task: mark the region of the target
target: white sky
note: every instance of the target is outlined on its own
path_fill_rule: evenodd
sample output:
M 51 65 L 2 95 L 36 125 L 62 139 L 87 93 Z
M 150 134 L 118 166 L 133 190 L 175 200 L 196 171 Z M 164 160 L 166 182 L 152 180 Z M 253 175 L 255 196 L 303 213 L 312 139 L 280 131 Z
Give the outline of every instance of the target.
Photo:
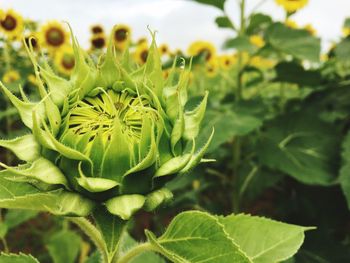
M 102 23 L 108 31 L 114 24 L 125 23 L 133 29 L 133 39 L 148 35 L 147 25 L 158 31 L 157 42 L 161 43 L 165 42 L 172 48 L 179 48 L 186 49 L 191 42 L 199 39 L 211 41 L 219 48 L 225 39 L 232 35 L 231 31 L 217 28 L 214 22 L 215 17 L 221 14 L 219 10 L 187 0 L 0 0 L 0 8 L 13 8 L 26 17 L 35 20 L 43 21 L 54 19 L 67 21 L 71 24 L 76 35 L 83 46 L 88 46 L 89 32 L 89 25 L 96 23 Z M 309 0 L 309 5 L 297 13 L 294 17 L 298 24 L 303 25 L 309 23 L 313 24 L 322 38 L 324 47 L 328 46 L 331 41 L 339 39 L 343 22 L 346 17 L 350 17 L 350 0 Z M 267 13 L 278 19 L 282 19 L 284 15 L 283 9 L 276 5 L 274 0 L 267 0 L 258 10 Z M 237 0 L 227 0 L 226 6 L 229 16 L 236 22 L 238 17 L 238 9 Z M 261 0 L 247 0 L 247 10 L 251 10 Z

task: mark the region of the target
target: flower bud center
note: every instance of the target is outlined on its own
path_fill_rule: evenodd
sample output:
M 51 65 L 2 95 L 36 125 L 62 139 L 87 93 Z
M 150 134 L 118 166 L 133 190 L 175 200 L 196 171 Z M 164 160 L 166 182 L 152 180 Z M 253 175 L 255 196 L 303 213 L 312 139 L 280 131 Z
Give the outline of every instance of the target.
M 118 118 L 118 126 L 120 123 L 123 134 L 126 134 L 129 139 L 139 141 L 141 136 L 142 120 L 143 116 L 152 112 L 153 110 L 146 98 L 131 95 L 126 92 L 119 93 L 109 89 L 107 92 L 103 92 L 95 97 L 88 97 L 81 101 L 70 111 L 68 123 L 69 128 L 78 136 L 89 134 L 89 141 L 93 141 L 98 133 L 102 134 L 105 142 L 110 141 L 116 121 L 115 118 Z

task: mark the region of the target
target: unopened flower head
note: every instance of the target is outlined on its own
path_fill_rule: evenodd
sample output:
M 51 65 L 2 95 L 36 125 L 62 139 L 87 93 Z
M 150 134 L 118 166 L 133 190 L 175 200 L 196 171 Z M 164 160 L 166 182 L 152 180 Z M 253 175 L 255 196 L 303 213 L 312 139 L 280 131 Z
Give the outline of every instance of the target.
M 25 166 L 13 167 L 2 164 L 7 170 L 16 175 L 12 180 L 27 181 L 44 188 L 54 187 L 63 188 L 88 198 L 98 205 L 104 205 L 112 213 L 127 220 L 132 214 L 142 208 L 149 211 L 172 198 L 171 192 L 164 188 L 165 183 L 179 174 L 184 174 L 200 162 L 212 137 L 208 138 L 208 142 L 198 147 L 195 140 L 199 132 L 199 127 L 206 108 L 207 94 L 195 108 L 186 111 L 187 89 L 190 73 L 189 69 L 183 69 L 176 82 L 172 71 L 164 81 L 159 54 L 152 33 L 153 41 L 149 48 L 146 63 L 141 66 L 133 65 L 127 51 L 122 58 L 116 53 L 112 33 L 106 54 L 102 55 L 97 66 L 79 46 L 73 37 L 74 68 L 69 81 L 55 74 L 47 64 L 39 65 L 32 51 L 28 48 L 30 57 L 34 65 L 39 89 L 42 100 L 38 102 L 31 102 L 25 97 L 21 100 L 16 97 L 1 83 L 1 89 L 18 109 L 22 121 L 33 133 L 9 141 L 1 140 L 0 145 L 9 148 L 22 160 L 26 162 Z M 19 143 L 29 149 L 24 153 L 18 150 Z

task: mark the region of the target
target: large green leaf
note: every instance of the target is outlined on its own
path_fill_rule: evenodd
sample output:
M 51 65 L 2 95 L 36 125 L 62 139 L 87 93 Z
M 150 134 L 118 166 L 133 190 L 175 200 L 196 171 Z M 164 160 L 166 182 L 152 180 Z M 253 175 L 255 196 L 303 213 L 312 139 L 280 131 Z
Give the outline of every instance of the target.
M 208 5 L 213 6 L 222 10 L 224 10 L 224 5 L 226 0 L 193 0 L 191 1 L 195 1 L 195 2 Z
M 95 204 L 90 200 L 85 198 L 81 195 L 66 191 L 62 189 L 46 192 L 42 192 L 33 186 L 27 183 L 15 182 L 5 179 L 3 175 L 10 175 L 6 171 L 2 171 L 0 175 L 0 208 L 19 209 L 24 209 L 42 211 L 47 211 L 57 215 L 86 216 L 91 212 Z
M 0 256 L 0 263 L 39 263 L 39 261 L 30 255 L 20 254 L 9 254 L 1 253 Z
M 249 215 L 240 214 L 238 215 L 232 215 L 225 217 L 220 217 L 219 220 L 224 226 L 225 230 L 234 241 L 249 257 L 254 263 L 264 263 L 279 262 L 287 259 L 293 256 L 298 251 L 304 240 L 304 232 L 312 228 L 301 227 L 271 220 L 266 218 L 249 216 Z
M 342 166 L 340 170 L 340 175 L 339 179 L 342 190 L 345 196 L 347 201 L 348 207 L 350 210 L 350 132 L 348 132 L 348 133 L 342 144 Z
M 52 258 L 54 263 L 75 263 L 80 250 L 82 241 L 80 236 L 73 232 L 68 230 L 63 230 L 51 236 L 50 237 L 47 244 L 47 248 Z
M 287 174 L 304 183 L 311 184 L 328 185 L 334 183 L 337 165 L 338 134 L 334 127 L 319 120 L 316 113 L 313 114 L 302 111 L 296 113 L 286 114 L 268 123 L 267 124 L 264 131 L 261 136 L 257 149 L 258 156 L 261 163 L 273 169 L 277 169 Z
M 299 30 L 290 28 L 280 23 L 275 23 L 270 26 L 266 32 L 267 38 L 269 42 L 275 49 L 291 55 L 299 59 L 303 59 L 308 60 L 315 62 L 319 62 L 321 48 L 320 43 L 320 39 L 313 36 L 305 30 Z
M 254 116 L 249 114 L 245 112 L 240 112 L 238 113 L 230 110 L 224 111 L 211 110 L 207 110 L 204 120 L 203 120 L 201 133 L 199 134 L 198 143 L 200 145 L 204 145 L 207 140 L 212 132 L 212 128 L 215 127 L 215 133 L 207 151 L 209 153 L 214 151 L 222 144 L 231 140 L 235 136 L 242 136 L 247 134 L 255 130 L 262 125 L 262 121 Z
M 155 238 L 153 234 L 149 232 L 146 233 L 151 244 L 157 248 L 156 250 L 173 262 L 192 262 L 190 263 L 203 262 L 214 263 L 218 262 L 222 263 L 241 262 L 252 262 L 228 236 L 223 227 L 219 222 L 217 218 L 206 213 L 195 211 L 188 211 L 180 214 L 173 219 L 166 231 L 161 237 Z

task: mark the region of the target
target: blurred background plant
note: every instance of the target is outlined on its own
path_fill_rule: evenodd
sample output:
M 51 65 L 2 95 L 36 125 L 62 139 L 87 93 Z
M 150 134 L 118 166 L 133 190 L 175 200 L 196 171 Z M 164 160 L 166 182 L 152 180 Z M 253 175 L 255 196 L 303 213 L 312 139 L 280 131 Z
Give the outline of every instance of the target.
M 287 262 L 348 262 L 350 258 L 350 218 L 349 214 L 350 200 L 350 19 L 346 19 L 343 26 L 343 36 L 326 52 L 322 55 L 320 39 L 312 25 L 298 25 L 292 17 L 308 4 L 308 0 L 276 0 L 276 4 L 285 10 L 285 20 L 275 21 L 270 15 L 257 12 L 260 3 L 251 13 L 247 13 L 245 0 L 237 1 L 240 15 L 238 21 L 233 21 L 227 10 L 224 0 L 193 0 L 199 4 L 205 4 L 222 12 L 214 21 L 220 30 L 229 30 L 231 36 L 222 44 L 222 49 L 218 51 L 213 43 L 199 40 L 189 45 L 187 50 L 171 49 L 169 44 L 163 43 L 158 47 L 162 57 L 164 78 L 178 79 L 178 75 L 169 76 L 169 70 L 173 64 L 192 63 L 188 108 L 198 103 L 209 90 L 208 107 L 198 144 L 207 139 L 214 125 L 216 132 L 208 151 L 210 157 L 217 161 L 197 168 L 188 176 L 179 178 L 167 186 L 175 193 L 175 201 L 156 216 L 152 213 L 140 212 L 131 227 L 132 237 L 128 237 L 131 243 L 145 238 L 142 233 L 146 227 L 160 234 L 174 215 L 183 210 L 196 209 L 218 214 L 226 214 L 242 212 L 266 216 L 296 224 L 318 226 L 317 230 L 308 235 L 305 244 L 296 256 Z M 75 64 L 67 25 L 57 21 L 38 22 L 26 19 L 14 10 L 0 10 L 0 78 L 17 96 L 24 96 L 24 91 L 33 101 L 39 98 L 31 63 L 25 52 L 23 41 L 32 45 L 37 55 L 44 54 L 48 63 L 54 71 L 64 77 L 69 77 Z M 58 219 L 45 214 L 18 210 L 10 211 L 3 210 L 0 219 L 0 234 L 3 251 L 31 253 L 42 262 L 97 262 L 98 256 L 80 231 L 63 219 Z M 122 24 L 115 28 L 111 38 L 102 24 L 90 25 L 90 44 L 86 51 L 96 62 L 111 40 L 120 56 L 130 46 L 134 63 L 141 65 L 147 61 L 149 43 L 147 38 L 134 39 L 132 29 L 128 25 Z M 0 137 L 13 138 L 27 131 L 20 123 L 16 110 L 11 106 L 5 96 L 0 95 Z M 17 163 L 16 158 L 4 149 L 0 150 L 0 162 Z M 62 259 L 62 249 L 67 252 Z

